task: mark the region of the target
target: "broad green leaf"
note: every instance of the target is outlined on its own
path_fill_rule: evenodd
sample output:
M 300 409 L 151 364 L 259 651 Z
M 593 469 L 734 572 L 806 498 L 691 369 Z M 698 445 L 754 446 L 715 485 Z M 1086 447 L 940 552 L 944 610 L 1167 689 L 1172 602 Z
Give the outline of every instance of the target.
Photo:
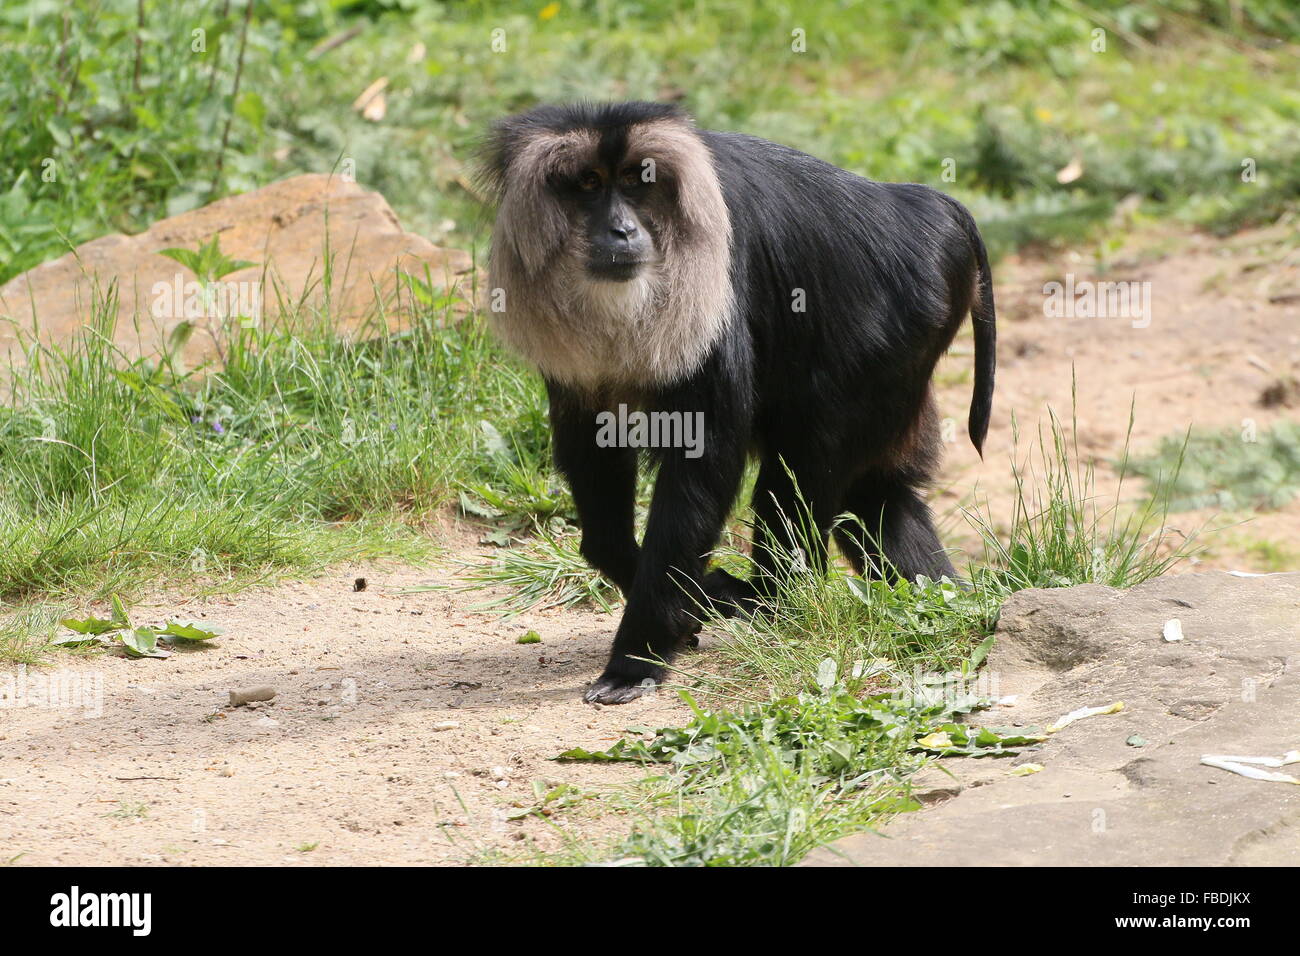
M 623 739 L 618 741 L 614 746 L 605 751 L 592 751 L 582 748 L 575 748 L 562 752 L 553 759 L 564 762 L 571 761 L 596 762 L 628 762 L 661 761 L 665 762 L 672 758 L 652 756 L 642 742 Z
M 996 635 L 990 635 L 977 647 L 970 658 L 969 665 L 971 671 L 977 670 L 987 657 L 996 642 Z
M 148 628 L 140 627 L 117 635 L 118 639 L 129 657 L 140 657 L 163 658 L 170 656 L 170 652 L 157 647 L 158 633 Z
M 179 622 L 171 619 L 164 628 L 156 632 L 159 637 L 187 641 L 203 641 L 211 639 L 223 633 L 223 629 L 216 625 L 205 624 L 201 626 L 196 622 Z
M 464 492 L 459 493 L 459 502 L 462 512 L 471 515 L 484 518 L 498 518 L 502 516 L 503 512 L 482 503 L 471 497 Z
M 197 276 L 202 276 L 200 269 L 202 265 L 202 261 L 198 253 L 188 249 L 175 247 L 159 250 L 157 254 L 170 258 L 188 268 Z
M 92 633 L 80 633 L 64 635 L 51 641 L 51 645 L 65 647 L 80 647 L 102 645 L 105 641 L 100 635 Z
M 122 625 L 110 620 L 92 617 L 81 620 L 70 618 L 62 619 L 60 623 L 71 630 L 84 635 L 101 635 L 120 629 Z

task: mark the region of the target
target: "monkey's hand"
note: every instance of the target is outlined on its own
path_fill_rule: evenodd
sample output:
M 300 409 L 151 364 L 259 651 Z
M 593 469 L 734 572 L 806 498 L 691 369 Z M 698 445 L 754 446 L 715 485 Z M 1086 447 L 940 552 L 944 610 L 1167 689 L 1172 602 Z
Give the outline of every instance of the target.
M 654 675 L 621 675 L 607 670 L 584 694 L 583 702 L 605 704 L 623 704 L 642 696 L 653 693 L 658 689 L 663 673 L 663 668 L 653 668 L 658 673 Z
M 616 664 L 612 660 L 600 678 L 586 691 L 583 698 L 586 703 L 620 704 L 657 691 L 666 673 L 666 669 L 643 660 L 627 659 Z M 692 622 L 679 642 L 678 650 L 693 650 L 699 647 L 700 641 L 698 636 L 701 626 L 699 622 Z

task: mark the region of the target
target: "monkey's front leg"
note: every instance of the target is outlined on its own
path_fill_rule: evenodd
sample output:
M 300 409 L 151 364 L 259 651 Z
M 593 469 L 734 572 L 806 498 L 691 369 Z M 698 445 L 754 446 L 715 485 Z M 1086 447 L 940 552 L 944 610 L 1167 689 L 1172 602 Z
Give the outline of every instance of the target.
M 599 571 L 618 586 L 626 598 L 632 592 L 638 560 L 638 550 L 634 533 L 634 511 L 638 460 L 636 449 L 620 447 L 598 447 L 597 442 L 597 411 L 558 386 L 549 385 L 554 454 L 557 467 L 565 475 L 574 499 L 582 532 L 581 554 Z
M 668 453 L 660 468 L 634 582 L 604 673 L 584 696 L 585 701 L 612 704 L 624 703 L 652 690 L 664 677 L 664 663 L 697 631 L 706 557 L 718 541 L 744 471 L 744 448 L 717 449 L 697 459 L 687 459 L 677 450 Z

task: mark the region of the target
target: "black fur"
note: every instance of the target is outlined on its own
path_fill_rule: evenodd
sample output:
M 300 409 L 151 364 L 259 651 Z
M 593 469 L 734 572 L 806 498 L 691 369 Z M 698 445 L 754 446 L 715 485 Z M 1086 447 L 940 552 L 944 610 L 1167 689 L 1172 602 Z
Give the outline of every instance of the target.
M 756 588 L 719 571 L 706 575 L 706 555 L 716 546 L 751 452 L 762 463 L 752 505 L 756 520 L 755 559 L 771 571 L 775 554 L 790 549 L 785 518 L 797 521 L 796 484 L 824 541 L 837 515 L 850 510 L 866 532 L 837 529 L 837 541 L 860 572 L 889 568 L 903 577 L 954 575 L 920 491 L 935 474 L 942 447 L 929 383 L 936 363 L 971 310 L 975 324 L 975 382 L 968 435 L 980 453 L 989 423 L 995 360 L 995 318 L 989 265 L 976 225 L 961 203 L 926 186 L 876 183 L 789 148 L 744 135 L 701 131 L 719 177 L 733 228 L 732 275 L 739 314 L 702 367 L 678 383 L 634 396 L 642 408 L 704 413 L 704 455 L 692 460 L 673 450 L 658 453 L 658 476 L 645 537 L 639 548 L 632 532 L 637 452 L 595 447 L 595 414 L 627 397 L 614 392 L 600 397 L 549 383 L 557 465 L 570 481 L 583 527 L 583 554 L 622 589 L 628 600 L 607 668 L 586 699 L 616 704 L 634 697 L 664 674 L 661 665 L 697 630 L 695 597 L 703 590 L 721 607 L 730 610 L 753 599 Z M 657 103 L 545 108 L 497 126 L 491 152 L 508 156 L 512 137 L 531 127 L 599 129 L 603 146 L 621 142 L 626 124 L 675 113 Z M 804 289 L 806 312 L 792 312 L 792 293 Z M 505 174 L 500 158 L 488 173 Z

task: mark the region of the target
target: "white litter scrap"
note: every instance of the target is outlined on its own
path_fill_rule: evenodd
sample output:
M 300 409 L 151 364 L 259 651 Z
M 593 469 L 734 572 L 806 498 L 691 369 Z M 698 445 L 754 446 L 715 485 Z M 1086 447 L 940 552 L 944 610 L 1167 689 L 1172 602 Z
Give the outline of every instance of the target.
M 1075 721 L 1093 716 L 1118 713 L 1124 709 L 1123 701 L 1116 701 L 1115 703 L 1105 706 L 1085 707 L 1077 709 L 1065 715 L 1046 728 L 1048 733 L 1054 733 L 1062 729 Z
M 1235 763 L 1257 765 L 1278 768 L 1294 763 L 1300 763 L 1300 750 L 1291 750 L 1280 758 L 1257 756 L 1218 755 L 1203 755 L 1203 760 L 1225 761 Z
M 1228 771 L 1251 779 L 1300 785 L 1300 779 L 1285 773 L 1273 770 L 1264 770 L 1259 767 L 1279 767 L 1294 763 L 1300 763 L 1300 751 L 1290 751 L 1281 758 L 1240 756 L 1202 755 L 1201 764 Z
M 1165 622 L 1163 629 L 1163 637 L 1166 642 L 1173 642 L 1182 641 L 1184 636 L 1180 619 L 1174 618 Z

